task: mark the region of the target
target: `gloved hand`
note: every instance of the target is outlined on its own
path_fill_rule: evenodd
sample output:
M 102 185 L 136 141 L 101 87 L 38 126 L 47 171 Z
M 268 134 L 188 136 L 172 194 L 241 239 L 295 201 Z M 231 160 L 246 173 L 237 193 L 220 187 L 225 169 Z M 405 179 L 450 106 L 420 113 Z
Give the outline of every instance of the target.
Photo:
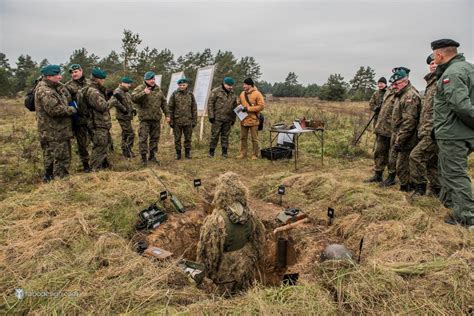
M 137 113 L 136 109 L 132 109 L 132 110 L 131 112 L 134 117 L 135 115 L 136 117 Z
M 216 123 L 215 122 L 215 118 L 209 118 L 209 122 L 212 124 Z
M 174 124 L 173 123 L 169 123 L 170 126 L 173 130 L 174 128 Z
M 242 112 L 248 112 L 247 108 L 245 107 L 243 107 Z
M 113 95 L 118 101 L 123 102 L 123 98 L 121 94 L 117 93 L 114 93 Z
M 396 152 L 401 152 L 401 145 L 397 143 L 395 145 L 394 143 L 393 150 Z
M 114 95 L 113 91 L 107 91 L 106 94 L 107 101 L 108 100 Z
M 434 142 L 436 139 L 434 129 L 432 129 L 430 135 L 431 138 Z

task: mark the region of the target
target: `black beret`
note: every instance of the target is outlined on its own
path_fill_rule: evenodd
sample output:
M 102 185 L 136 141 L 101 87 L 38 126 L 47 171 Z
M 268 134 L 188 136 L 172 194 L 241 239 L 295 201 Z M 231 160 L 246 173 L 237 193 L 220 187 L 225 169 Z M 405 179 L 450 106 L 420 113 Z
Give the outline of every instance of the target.
M 387 81 L 385 77 L 381 77 L 377 82 L 377 83 L 381 82 L 387 84 Z
M 426 62 L 429 66 L 434 59 L 434 56 L 433 53 L 431 54 L 427 57 Z
M 451 39 L 438 39 L 440 40 L 433 41 L 431 44 L 432 51 L 440 48 L 451 47 L 459 47 L 460 45 L 459 43 Z
M 252 78 L 248 78 L 244 80 L 244 83 L 248 85 L 254 86 L 254 82 Z

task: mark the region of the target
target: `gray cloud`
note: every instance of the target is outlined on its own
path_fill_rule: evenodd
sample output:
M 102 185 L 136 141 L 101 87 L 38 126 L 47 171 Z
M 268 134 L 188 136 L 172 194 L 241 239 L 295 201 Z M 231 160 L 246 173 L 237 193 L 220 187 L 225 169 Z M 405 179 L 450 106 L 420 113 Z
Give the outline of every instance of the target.
M 56 63 L 65 62 L 74 49 L 84 47 L 102 57 L 111 51 L 120 49 L 122 30 L 126 28 L 140 34 L 144 45 L 159 49 L 168 48 L 178 56 L 189 51 L 201 51 L 209 46 L 215 53 L 218 49 L 231 50 L 238 56 L 254 56 L 262 66 L 263 78 L 268 81 L 282 81 L 290 70 L 296 72 L 302 83 L 324 83 L 330 73 L 341 73 L 348 81 L 360 66 L 371 65 L 379 75 L 389 76 L 391 67 L 403 65 L 412 69 L 411 77 L 417 87 L 422 90 L 424 85 L 422 78 L 426 71 L 425 58 L 430 51 L 429 45 L 432 40 L 445 37 L 457 39 L 462 45 L 460 49 L 469 60 L 473 60 L 473 35 L 474 0 L 444 0 L 348 1 L 125 1 L 100 0 L 94 1 L 48 0 L 44 1 L 0 0 L 0 51 L 6 53 L 12 64 L 20 54 L 29 53 L 36 61 L 45 58 Z

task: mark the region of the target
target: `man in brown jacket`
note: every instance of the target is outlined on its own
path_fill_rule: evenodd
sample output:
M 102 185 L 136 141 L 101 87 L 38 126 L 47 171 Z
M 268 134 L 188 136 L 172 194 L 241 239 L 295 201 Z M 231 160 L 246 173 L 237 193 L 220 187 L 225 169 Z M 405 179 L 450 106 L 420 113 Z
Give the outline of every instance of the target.
M 241 122 L 241 145 L 240 154 L 237 158 L 242 159 L 247 157 L 247 142 L 249 131 L 251 135 L 253 147 L 253 153 L 251 159 L 253 160 L 257 159 L 259 153 L 258 134 L 258 130 L 259 120 L 258 115 L 263 110 L 265 105 L 263 96 L 255 87 L 254 81 L 250 78 L 244 79 L 243 87 L 244 91 L 240 95 L 240 102 L 244 107 L 243 112 L 247 112 L 248 116 L 243 120 Z

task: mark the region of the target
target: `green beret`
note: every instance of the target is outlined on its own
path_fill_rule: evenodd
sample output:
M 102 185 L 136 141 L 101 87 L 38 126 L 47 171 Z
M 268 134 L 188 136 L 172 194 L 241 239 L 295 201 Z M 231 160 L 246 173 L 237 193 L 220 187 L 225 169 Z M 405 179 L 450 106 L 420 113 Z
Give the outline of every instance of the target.
M 150 71 L 146 72 L 144 76 L 144 80 L 150 80 L 155 78 L 155 73 L 153 71 Z
M 130 78 L 126 76 L 125 76 L 121 78 L 121 82 L 123 83 L 132 84 L 133 82 L 134 81 Z
M 82 68 L 80 64 L 71 64 L 69 68 L 69 71 L 70 73 L 75 70 L 80 69 Z
M 440 48 L 451 47 L 459 47 L 460 45 L 459 43 L 451 39 L 442 39 L 431 42 L 431 46 L 432 50 L 435 50 Z
M 408 73 L 409 74 L 411 70 L 405 67 L 401 66 L 397 67 L 396 67 L 392 69 L 392 73 L 396 73 L 398 70 L 402 70 L 406 72 L 406 73 L 408 77 Z
M 180 84 L 188 83 L 188 80 L 185 78 L 180 78 L 177 82 L 178 86 Z
M 233 86 L 235 83 L 234 79 L 230 77 L 225 77 L 223 82 L 228 85 L 229 85 Z
M 107 77 L 107 73 L 99 68 L 93 68 L 92 71 L 92 76 L 99 79 L 105 79 Z
M 47 76 L 53 76 L 57 75 L 61 73 L 61 70 L 59 65 L 45 65 L 41 70 L 42 75 Z
M 397 81 L 407 77 L 408 76 L 407 72 L 403 69 L 399 68 L 398 70 L 394 72 L 390 79 L 390 82 L 393 83 Z
M 427 57 L 426 62 L 429 66 L 434 59 L 434 56 L 433 53 L 431 54 Z

